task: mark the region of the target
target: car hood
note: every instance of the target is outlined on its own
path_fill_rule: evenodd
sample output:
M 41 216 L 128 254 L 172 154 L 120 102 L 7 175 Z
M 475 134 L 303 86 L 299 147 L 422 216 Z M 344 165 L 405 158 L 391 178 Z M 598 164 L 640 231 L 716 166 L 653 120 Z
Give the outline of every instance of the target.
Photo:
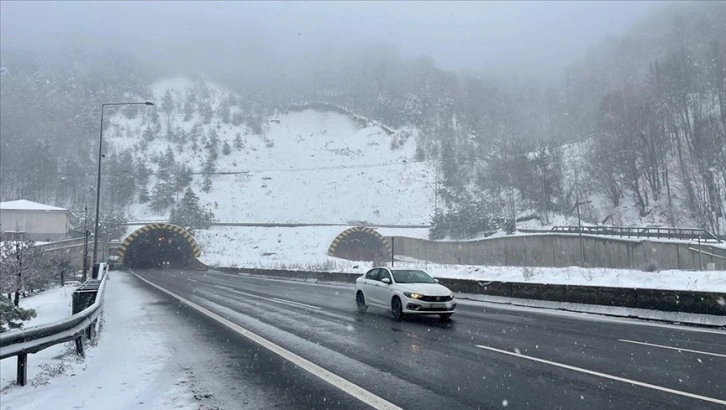
M 453 293 L 446 287 L 440 284 L 432 283 L 412 283 L 408 284 L 396 284 L 402 291 L 409 292 L 413 292 L 422 294 L 426 296 L 448 296 Z

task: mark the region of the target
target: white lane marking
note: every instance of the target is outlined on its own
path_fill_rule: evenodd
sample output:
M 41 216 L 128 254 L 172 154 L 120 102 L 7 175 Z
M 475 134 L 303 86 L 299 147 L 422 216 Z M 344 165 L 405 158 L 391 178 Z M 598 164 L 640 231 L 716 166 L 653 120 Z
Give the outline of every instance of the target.
M 325 308 L 315 307 L 318 309 L 318 313 L 331 317 L 344 322 L 348 322 L 355 323 L 356 321 L 355 319 L 348 316 L 340 315 L 324 309 Z M 263 301 L 272 301 L 268 298 L 264 298 L 253 294 L 250 294 L 232 289 L 219 285 L 210 285 L 218 288 L 227 290 L 227 291 L 244 295 L 254 298 L 257 298 Z M 220 297 L 220 295 L 215 293 L 208 293 L 213 296 Z M 312 307 L 312 305 L 306 305 Z
M 273 301 L 276 301 L 280 303 L 288 304 L 294 306 L 301 307 L 318 310 L 322 310 L 322 308 L 315 306 L 297 302 L 282 299 L 276 298 L 272 298 Z
M 610 316 L 605 313 L 579 311 L 573 310 L 557 310 L 557 307 L 542 307 L 514 304 L 510 302 L 500 302 L 470 299 L 465 299 L 467 295 L 457 296 L 457 303 L 462 305 L 479 306 L 489 307 L 494 309 L 524 312 L 544 315 L 566 317 L 586 321 L 610 323 L 673 329 L 686 332 L 692 332 L 714 334 L 726 335 L 726 331 L 714 328 L 700 327 L 696 324 L 692 326 L 653 322 L 646 318 L 637 319 L 625 316 Z M 675 318 L 673 322 L 679 322 Z M 587 306 L 598 306 L 596 305 L 584 305 Z M 513 302 L 517 299 L 511 299 Z
M 474 345 L 478 348 L 484 349 L 525 359 L 571 370 L 609 379 L 652 389 L 673 394 L 723 405 L 726 405 L 726 400 L 723 400 L 695 394 L 637 381 L 621 377 L 594 371 L 560 363 L 534 357 L 503 350 L 481 345 Z
M 724 358 L 726 358 L 726 355 L 722 354 L 701 351 L 676 347 L 663 345 L 649 343 L 623 339 L 618 339 L 618 341 L 629 343 L 642 345 L 674 350 L 679 351 L 689 352 L 698 354 L 709 355 Z
M 256 343 L 305 370 L 364 403 L 377 409 L 401 409 L 400 407 L 325 369 L 258 335 L 229 320 L 162 287 L 153 283 L 138 275 L 134 274 L 138 278 L 177 299 L 205 315 L 215 320 L 233 330 L 244 337 Z
M 228 273 L 217 271 L 209 271 L 208 274 L 211 274 L 229 276 L 238 278 L 241 277 L 257 280 L 265 281 L 288 282 L 292 282 L 303 285 L 312 286 L 320 286 L 339 289 L 352 289 L 356 283 L 352 282 L 308 282 L 303 279 L 288 277 L 276 277 L 266 276 L 250 273 L 241 272 L 238 274 Z M 362 276 L 364 274 L 357 274 L 358 276 Z
M 214 285 L 214 287 L 222 289 L 231 292 L 267 301 L 275 302 L 290 305 L 296 307 L 300 307 L 317 310 L 322 310 L 323 308 L 315 306 L 289 300 L 272 297 L 265 297 L 244 292 L 236 290 L 226 286 L 220 285 Z
M 518 311 L 554 316 L 563 316 L 579 320 L 653 327 L 673 329 L 681 331 L 725 335 L 726 331 L 719 329 L 714 329 L 703 327 L 672 324 L 653 322 L 648 318 L 635 319 L 627 316 L 610 316 L 600 312 L 582 312 L 575 310 L 560 310 L 556 307 L 544 307 L 513 304 L 509 302 L 503 302 L 469 299 L 467 293 L 457 297 L 457 303 L 462 305 L 479 306 L 484 305 L 496 309 Z M 244 277 L 257 280 L 291 282 L 311 286 L 322 286 L 341 289 L 352 289 L 355 283 L 310 283 L 292 278 L 278 277 L 270 277 L 249 273 L 234 274 L 217 271 L 210 271 L 209 274 L 222 275 L 236 277 Z M 673 318 L 674 323 L 680 321 Z

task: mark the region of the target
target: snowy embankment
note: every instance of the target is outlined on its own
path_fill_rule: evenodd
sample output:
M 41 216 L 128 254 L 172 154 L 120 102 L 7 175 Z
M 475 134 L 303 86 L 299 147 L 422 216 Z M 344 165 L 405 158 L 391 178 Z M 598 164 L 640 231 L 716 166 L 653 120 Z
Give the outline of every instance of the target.
M 112 272 L 106 290 L 101 332 L 95 346 L 86 349 L 86 359 L 77 358 L 72 342 L 57 345 L 28 356 L 28 385 L 22 388 L 15 386 L 16 358 L 12 357 L 0 361 L 1 386 L 0 401 L 2 409 L 158 409 L 193 409 L 204 408 L 195 396 L 193 375 L 177 362 L 176 352 L 171 340 L 176 336 L 169 329 L 155 326 L 175 318 L 159 318 L 155 305 L 160 302 L 149 294 L 131 286 L 130 282 Z M 71 295 L 75 288 L 67 286 L 50 290 L 20 301 L 23 307 L 36 309 L 39 317 L 24 323 L 25 327 L 56 321 L 71 314 Z
M 55 288 L 29 297 L 20 299 L 20 307 L 27 309 L 36 309 L 37 317 L 23 323 L 25 328 L 55 322 L 71 315 L 72 294 L 77 287 L 65 286 Z M 0 387 L 3 388 L 15 380 L 17 363 L 15 357 L 0 360 Z M 49 361 L 72 350 L 70 343 L 53 346 L 31 356 L 29 360 Z M 28 380 L 32 383 L 38 384 L 47 378 L 37 366 L 28 366 Z
M 136 160 L 148 165 L 154 173 L 158 170 L 158 158 L 173 150 L 176 163 L 189 166 L 194 173 L 192 188 L 202 203 L 213 211 L 217 221 L 227 223 L 321 223 L 354 224 L 358 221 L 385 224 L 427 224 L 434 210 L 436 177 L 432 163 L 416 161 L 417 129 L 408 127 L 393 132 L 380 124 L 342 113 L 309 109 L 282 113 L 261 120 L 260 129 L 254 131 L 246 124 L 220 118 L 222 102 L 231 98 L 239 100 L 233 93 L 211 82 L 198 83 L 182 78 L 161 80 L 152 86 L 156 100 L 161 102 L 168 91 L 174 106 L 169 112 L 160 112 L 158 122 L 151 122 L 152 111 L 129 119 L 121 112 L 111 115 L 106 136 L 110 151 L 118 155 L 126 151 Z M 205 120 L 197 110 L 189 116 L 183 112 L 189 93 L 203 86 L 207 88 L 212 115 Z M 168 209 L 161 212 L 151 209 L 148 204 L 135 203 L 129 207 L 129 220 L 163 220 L 168 218 Z M 208 145 L 211 139 L 218 140 L 211 187 L 207 193 L 202 189 L 205 165 L 210 157 Z M 143 133 L 149 128 L 158 128 L 153 139 L 143 139 Z M 158 176 L 152 175 L 147 188 L 152 197 Z M 241 114 L 236 106 L 232 113 Z

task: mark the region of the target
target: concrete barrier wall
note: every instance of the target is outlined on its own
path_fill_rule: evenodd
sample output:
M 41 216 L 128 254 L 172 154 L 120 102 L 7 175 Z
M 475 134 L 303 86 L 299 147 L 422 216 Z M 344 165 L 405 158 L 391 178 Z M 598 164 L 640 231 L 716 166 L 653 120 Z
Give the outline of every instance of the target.
M 623 307 L 717 315 L 726 315 L 726 294 L 719 293 L 646 289 L 544 284 L 532 283 L 484 281 L 444 278 L 439 278 L 439 282 L 455 292 L 540 300 Z M 353 283 L 361 274 L 330 272 L 291 271 L 235 268 L 217 268 L 221 271 L 232 273 L 245 273 L 290 279 L 321 282 L 338 282 Z
M 623 307 L 667 311 L 672 311 L 726 316 L 726 294 L 722 293 L 645 289 L 543 284 L 510 282 L 489 282 L 444 278 L 439 278 L 440 282 L 456 292 L 482 294 L 518 298 Z
M 83 264 L 83 260 L 84 238 L 76 238 L 60 241 L 47 243 L 35 246 L 42 250 L 43 254 L 47 257 L 60 257 L 69 258 L 71 265 L 74 269 L 81 269 Z M 99 252 L 98 257 L 99 261 L 106 261 L 108 258 L 107 245 L 102 240 L 99 244 Z M 93 256 L 93 240 L 91 239 L 88 244 L 88 250 L 89 260 Z
M 536 234 L 494 238 L 471 241 L 433 241 L 404 237 L 393 237 L 395 255 L 446 264 L 505 266 L 528 266 L 551 267 L 582 266 L 610 268 L 643 269 L 672 269 L 699 270 L 702 264 L 705 270 L 706 263 L 714 263 L 717 270 L 726 270 L 726 249 L 704 244 L 700 245 L 701 251 L 718 256 L 701 254 L 689 248 L 699 248 L 698 244 L 627 240 L 587 235 L 582 236 L 561 234 Z

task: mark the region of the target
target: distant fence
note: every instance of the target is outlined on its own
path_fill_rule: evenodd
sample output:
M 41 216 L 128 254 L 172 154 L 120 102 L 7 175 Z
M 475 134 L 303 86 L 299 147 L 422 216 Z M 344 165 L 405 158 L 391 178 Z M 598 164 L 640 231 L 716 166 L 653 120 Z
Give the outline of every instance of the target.
M 103 264 L 100 279 L 87 281 L 73 293 L 73 314 L 67 318 L 56 322 L 23 329 L 13 330 L 0 334 L 0 360 L 17 355 L 17 383 L 22 386 L 27 384 L 27 368 L 28 354 L 36 353 L 47 348 L 74 339 L 76 353 L 81 356 L 85 356 L 83 343 L 84 337 L 91 341 L 95 336 L 97 323 L 103 309 L 103 300 L 108 268 Z
M 396 257 L 404 256 L 416 259 L 445 264 L 505 266 L 528 266 L 551 267 L 583 266 L 609 268 L 654 270 L 665 269 L 699 270 L 707 268 L 709 264 L 718 270 L 726 270 L 726 249 L 710 244 L 690 242 L 665 242 L 641 240 L 631 240 L 589 235 L 548 233 L 544 234 L 520 235 L 468 241 L 434 241 L 404 237 L 393 237 Z
M 551 229 L 551 232 L 578 233 L 596 235 L 603 235 L 617 237 L 636 238 L 672 239 L 683 240 L 699 240 L 707 242 L 712 242 L 721 243 L 722 239 L 705 229 L 695 228 L 680 228 L 658 227 L 629 227 L 607 226 L 556 226 Z

